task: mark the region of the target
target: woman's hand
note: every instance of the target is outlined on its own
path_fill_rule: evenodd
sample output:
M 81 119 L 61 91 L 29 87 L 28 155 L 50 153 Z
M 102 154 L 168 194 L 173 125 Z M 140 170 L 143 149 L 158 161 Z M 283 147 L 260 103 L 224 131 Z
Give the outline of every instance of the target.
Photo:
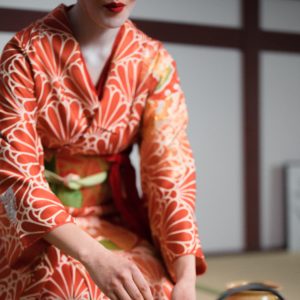
M 62 250 L 66 254 L 72 256 L 83 264 L 91 276 L 97 286 L 112 300 L 153 300 L 149 286 L 137 266 L 126 258 L 118 255 L 106 249 L 97 241 L 75 224 L 64 224 L 54 229 L 43 237 L 46 241 Z
M 135 264 L 126 258 L 107 250 L 104 253 L 103 249 L 99 255 L 91 255 L 90 251 L 87 258 L 83 260 L 85 267 L 96 284 L 106 296 L 113 300 L 153 300 L 150 288 L 147 282 L 141 272 Z
M 174 266 L 176 277 L 176 283 L 173 290 L 172 296 L 172 300 L 196 300 L 196 283 L 195 260 L 195 255 L 186 255 L 176 259 L 174 262 Z

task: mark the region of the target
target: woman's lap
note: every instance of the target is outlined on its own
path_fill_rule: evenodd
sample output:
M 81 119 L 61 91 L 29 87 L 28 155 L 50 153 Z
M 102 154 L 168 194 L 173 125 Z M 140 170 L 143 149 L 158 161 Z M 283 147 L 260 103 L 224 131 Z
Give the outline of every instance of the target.
M 48 278 L 47 282 L 43 287 L 40 294 L 40 299 L 56 300 L 61 299 L 67 300 L 72 299 L 80 299 L 84 300 L 89 299 L 108 299 L 95 284 L 82 264 L 71 257 L 67 256 L 59 251 L 58 249 L 54 249 L 56 253 L 52 253 L 49 259 L 53 259 L 55 255 L 56 264 L 52 275 Z M 142 245 L 135 248 L 130 251 L 121 251 L 117 252 L 118 255 L 122 255 L 133 261 L 139 268 L 145 277 L 149 284 L 154 297 L 154 299 L 160 300 L 171 299 L 172 284 L 168 278 L 159 260 L 155 257 L 154 257 L 149 249 Z
M 149 243 L 141 239 L 124 227 L 93 217 L 77 218 L 78 225 L 96 239 L 101 244 L 115 253 L 126 257 L 137 265 L 150 285 L 151 290 L 155 299 L 160 300 L 170 299 L 173 286 L 154 247 Z M 54 246 L 50 246 L 40 265 L 36 267 L 37 274 L 46 274 L 48 269 L 48 277 L 39 294 L 42 300 L 46 299 L 53 300 L 62 299 L 66 300 L 73 299 L 83 300 L 88 299 L 108 299 L 95 284 L 82 264 L 73 258 L 64 254 Z

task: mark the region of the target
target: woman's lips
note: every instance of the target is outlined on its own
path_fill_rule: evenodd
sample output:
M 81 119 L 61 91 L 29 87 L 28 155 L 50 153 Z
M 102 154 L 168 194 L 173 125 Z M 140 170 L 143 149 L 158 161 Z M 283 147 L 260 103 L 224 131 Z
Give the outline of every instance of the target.
M 111 12 L 116 13 L 120 13 L 124 9 L 126 5 L 122 3 L 118 2 L 112 2 L 103 6 L 108 9 Z

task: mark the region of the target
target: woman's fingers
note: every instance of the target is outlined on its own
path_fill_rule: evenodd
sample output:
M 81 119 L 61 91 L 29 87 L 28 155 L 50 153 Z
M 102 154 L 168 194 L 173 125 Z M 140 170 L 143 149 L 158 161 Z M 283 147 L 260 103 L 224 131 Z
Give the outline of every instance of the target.
M 115 290 L 116 298 L 114 299 L 119 300 L 129 300 L 136 299 L 131 297 L 130 297 L 128 293 L 125 289 L 124 287 L 120 286 L 119 288 Z
M 126 258 L 115 254 L 111 252 L 107 252 L 105 257 L 97 257 L 97 260 L 92 264 L 87 264 L 87 268 L 92 278 L 98 286 L 107 296 L 113 300 L 153 300 L 152 294 L 149 286 L 143 275 L 137 266 L 133 262 Z M 100 268 L 103 272 L 97 272 Z M 107 274 L 106 276 L 102 274 Z
M 144 298 L 138 287 L 137 287 L 132 278 L 128 279 L 124 282 L 124 287 L 129 295 L 130 295 L 130 299 L 139 300 L 144 300 Z
M 112 294 L 107 294 L 105 295 L 109 297 L 109 299 L 114 300 L 118 300 L 118 298 L 115 294 L 111 293 Z
M 134 281 L 132 277 L 133 276 L 131 276 L 124 279 L 122 279 L 119 283 L 114 286 L 113 293 L 109 295 L 112 300 L 151 300 L 153 299 L 150 291 L 150 295 L 145 294 L 145 296 L 140 290 L 137 285 Z M 145 288 L 146 291 L 146 287 L 145 286 L 140 288 L 143 290 Z M 127 275 L 131 275 L 130 273 Z
M 142 299 L 149 300 L 153 300 L 153 297 L 149 286 L 143 275 L 139 269 L 137 268 L 139 267 L 134 267 L 132 272 L 133 280 L 140 293 L 142 296 L 141 300 Z M 135 299 L 134 297 L 133 299 Z

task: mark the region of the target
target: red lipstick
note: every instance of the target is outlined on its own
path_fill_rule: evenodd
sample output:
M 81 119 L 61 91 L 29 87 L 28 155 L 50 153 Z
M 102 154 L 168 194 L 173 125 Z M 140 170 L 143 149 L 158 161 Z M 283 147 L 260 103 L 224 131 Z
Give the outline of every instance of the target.
M 120 13 L 124 9 L 126 5 L 122 3 L 118 2 L 112 2 L 103 6 L 108 9 L 111 12 L 116 13 Z

